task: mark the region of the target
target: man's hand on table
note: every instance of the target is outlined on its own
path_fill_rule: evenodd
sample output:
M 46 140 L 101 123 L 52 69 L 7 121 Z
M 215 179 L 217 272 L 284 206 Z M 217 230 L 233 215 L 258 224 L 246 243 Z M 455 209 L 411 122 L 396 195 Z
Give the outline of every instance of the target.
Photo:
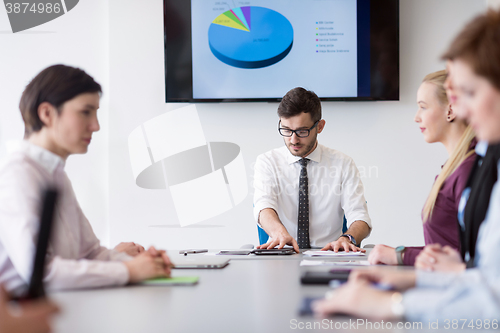
M 345 237 L 340 237 L 339 239 L 333 242 L 329 243 L 324 247 L 321 250 L 323 251 L 332 250 L 335 252 L 341 251 L 342 250 L 346 252 L 350 252 L 351 251 L 356 252 L 360 251 L 362 252 L 366 252 L 366 250 L 360 248 L 350 242 L 349 238 Z
M 272 236 L 267 243 L 257 246 L 258 249 L 272 249 L 276 247 L 277 245 L 278 249 L 282 249 L 285 245 L 291 245 L 298 254 L 299 252 L 299 248 L 297 243 L 295 239 L 283 228 L 284 230 L 279 231 L 274 234 L 276 235 L 272 235 Z

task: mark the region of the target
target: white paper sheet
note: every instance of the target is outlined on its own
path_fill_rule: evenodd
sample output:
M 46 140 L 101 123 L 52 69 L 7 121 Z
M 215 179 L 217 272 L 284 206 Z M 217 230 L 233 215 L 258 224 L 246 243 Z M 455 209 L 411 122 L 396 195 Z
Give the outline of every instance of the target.
M 316 256 L 335 257 L 339 257 L 352 256 L 361 257 L 366 256 L 366 254 L 362 252 L 358 251 L 359 252 L 355 252 L 349 251 L 351 252 L 347 252 L 341 251 L 343 252 L 325 251 L 314 251 L 310 250 L 303 252 L 304 257 L 305 256 Z
M 368 261 L 357 261 L 353 260 L 347 261 L 338 261 L 332 262 L 334 261 L 313 260 L 302 260 L 300 264 L 300 266 L 368 266 L 370 265 Z

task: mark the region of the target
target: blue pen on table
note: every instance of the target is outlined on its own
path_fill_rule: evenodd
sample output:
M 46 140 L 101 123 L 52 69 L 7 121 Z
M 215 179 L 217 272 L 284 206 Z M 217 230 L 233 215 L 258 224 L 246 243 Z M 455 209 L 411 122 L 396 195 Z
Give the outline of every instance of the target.
M 376 289 L 384 291 L 389 291 L 394 290 L 394 287 L 391 285 L 387 283 L 372 283 L 371 286 Z M 329 283 L 329 287 L 333 289 L 335 289 L 339 287 L 347 281 L 337 280 L 331 280 Z

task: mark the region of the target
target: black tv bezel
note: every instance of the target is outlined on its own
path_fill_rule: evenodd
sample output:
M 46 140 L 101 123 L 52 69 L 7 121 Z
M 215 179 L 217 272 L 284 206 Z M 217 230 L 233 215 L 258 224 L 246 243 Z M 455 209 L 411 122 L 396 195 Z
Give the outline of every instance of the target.
M 391 42 L 396 42 L 397 46 L 393 53 L 393 57 L 398 60 L 394 65 L 397 76 L 394 80 L 397 91 L 397 96 L 384 96 L 380 97 L 374 96 L 342 97 L 320 97 L 320 101 L 346 101 L 350 102 L 355 101 L 400 101 L 400 18 L 399 13 L 400 7 L 399 0 L 357 0 L 358 2 L 369 2 L 370 10 L 370 77 L 372 77 L 374 72 L 372 65 L 375 56 L 372 52 L 371 42 L 375 25 L 373 17 L 377 17 L 378 22 L 386 22 L 391 20 L 387 20 L 384 16 L 377 12 L 380 8 L 380 4 L 384 4 L 385 8 L 389 8 L 394 11 L 392 14 L 392 26 L 390 30 L 395 34 L 390 38 L 395 39 Z M 165 99 L 166 103 L 228 103 L 251 102 L 280 102 L 282 98 L 225 98 L 199 99 L 193 98 L 193 87 L 192 58 L 190 58 L 189 67 L 189 80 L 190 92 L 190 97 L 169 98 L 168 87 L 172 84 L 179 83 L 172 80 L 173 75 L 169 76 L 167 72 L 168 66 L 168 58 L 173 56 L 173 50 L 167 47 L 167 25 L 166 23 L 169 18 L 169 13 L 167 9 L 167 2 L 174 1 L 182 3 L 184 6 L 189 7 L 189 16 L 191 16 L 191 0 L 164 0 L 164 41 Z M 189 40 L 189 44 L 185 46 L 192 56 L 192 40 L 191 21 L 185 28 L 184 37 Z M 372 79 L 370 82 L 370 89 L 374 88 Z M 359 51 L 358 54 L 358 68 L 360 67 L 359 60 Z M 360 13 L 358 10 L 358 21 L 360 18 Z M 173 81 L 169 84 L 169 80 Z

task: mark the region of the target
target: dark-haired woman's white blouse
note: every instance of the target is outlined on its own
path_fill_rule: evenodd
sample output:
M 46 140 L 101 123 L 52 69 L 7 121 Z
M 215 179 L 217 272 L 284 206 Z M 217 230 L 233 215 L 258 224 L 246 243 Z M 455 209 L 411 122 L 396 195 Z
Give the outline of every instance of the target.
M 32 264 L 36 247 L 36 239 L 39 223 L 39 209 L 42 199 L 42 189 L 50 184 L 55 184 L 60 191 L 53 232 L 49 246 L 45 281 L 48 289 L 70 289 L 122 285 L 126 284 L 129 278 L 128 271 L 123 262 L 132 258 L 125 254 L 102 247 L 78 203 L 70 181 L 64 170 L 65 162 L 58 156 L 40 147 L 24 141 L 7 159 L 0 167 L 0 284 L 4 285 L 8 291 L 15 292 L 24 288 L 28 283 L 31 276 Z

